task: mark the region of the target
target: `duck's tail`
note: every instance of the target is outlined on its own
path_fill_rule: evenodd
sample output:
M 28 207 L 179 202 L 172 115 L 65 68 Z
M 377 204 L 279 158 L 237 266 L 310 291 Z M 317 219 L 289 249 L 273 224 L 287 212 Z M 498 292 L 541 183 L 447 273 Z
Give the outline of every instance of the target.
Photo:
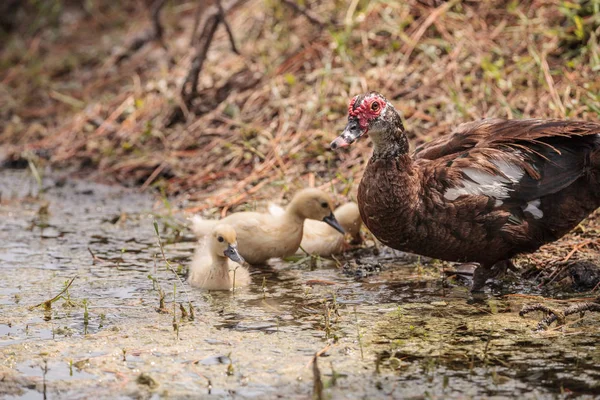
M 191 218 L 191 229 L 198 238 L 204 237 L 209 234 L 214 227 L 218 222 L 218 220 L 208 220 L 196 215 Z

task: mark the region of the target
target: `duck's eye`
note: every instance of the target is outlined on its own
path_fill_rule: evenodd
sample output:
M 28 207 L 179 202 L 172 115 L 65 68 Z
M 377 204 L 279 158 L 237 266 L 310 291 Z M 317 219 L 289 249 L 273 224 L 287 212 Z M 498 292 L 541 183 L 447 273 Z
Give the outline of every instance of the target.
M 371 104 L 371 110 L 375 112 L 377 112 L 380 108 L 379 102 L 376 101 Z
M 220 242 L 223 242 L 224 240 L 225 239 L 221 236 L 218 236 L 217 240 Z
M 326 202 L 322 202 L 321 205 L 322 208 L 326 208 L 328 207 L 328 203 Z

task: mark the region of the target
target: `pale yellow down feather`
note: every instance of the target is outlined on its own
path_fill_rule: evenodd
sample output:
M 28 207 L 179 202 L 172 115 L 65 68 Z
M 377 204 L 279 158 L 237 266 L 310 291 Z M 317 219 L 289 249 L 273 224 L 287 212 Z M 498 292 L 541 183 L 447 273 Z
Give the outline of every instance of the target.
M 341 234 L 326 223 L 312 220 L 305 220 L 304 225 L 303 236 L 300 247 L 308 253 L 325 257 L 342 253 L 347 247 L 345 236 Z M 358 242 L 362 241 L 360 234 L 362 223 L 357 203 L 349 202 L 335 209 L 334 215 L 346 233 L 350 235 L 353 241 Z M 281 207 L 271 204 L 268 211 L 274 215 L 281 215 L 285 212 Z M 299 249 L 296 253 L 303 253 Z
M 247 212 L 234 213 L 218 221 L 205 220 L 198 216 L 192 217 L 192 229 L 197 236 L 201 237 L 206 235 L 214 225 L 221 222 L 231 225 L 236 230 L 240 253 L 249 264 L 261 264 L 274 257 L 284 257 L 294 254 L 299 247 L 303 233 L 304 219 L 314 219 L 320 221 L 332 213 L 332 203 L 329 195 L 319 189 L 303 189 L 296 194 L 282 215 L 275 216 L 269 213 Z
M 224 224 L 218 224 L 212 230 L 209 236 L 204 239 L 202 244 L 196 250 L 191 264 L 188 278 L 188 282 L 193 286 L 209 290 L 229 290 L 233 288 L 235 281 L 235 288 L 246 286 L 250 283 L 250 275 L 247 269 L 240 264 L 231 260 L 224 255 L 225 250 L 231 245 L 236 246 L 236 232 L 231 226 Z M 224 239 L 221 243 L 218 239 L 219 236 Z

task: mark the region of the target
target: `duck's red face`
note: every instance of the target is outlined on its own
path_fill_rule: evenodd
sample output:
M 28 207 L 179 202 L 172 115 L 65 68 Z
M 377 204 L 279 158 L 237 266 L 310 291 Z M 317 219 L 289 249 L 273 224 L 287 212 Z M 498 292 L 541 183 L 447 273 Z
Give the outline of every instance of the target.
M 330 146 L 333 149 L 349 146 L 360 137 L 367 134 L 372 123 L 378 120 L 386 110 L 387 106 L 387 102 L 383 96 L 373 92 L 366 95 L 359 95 L 354 97 L 350 102 L 348 108 L 348 123 L 342 134 L 333 141 Z

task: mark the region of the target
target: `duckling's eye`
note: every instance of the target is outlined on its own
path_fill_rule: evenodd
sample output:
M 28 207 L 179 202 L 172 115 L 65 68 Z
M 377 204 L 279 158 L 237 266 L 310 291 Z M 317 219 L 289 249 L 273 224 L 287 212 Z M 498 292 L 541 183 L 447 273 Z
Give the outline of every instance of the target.
M 217 240 L 220 242 L 223 242 L 224 240 L 225 239 L 221 236 L 218 236 Z
M 371 104 L 371 110 L 375 112 L 377 112 L 378 111 L 380 107 L 379 102 L 375 101 Z
M 328 203 L 326 202 L 322 202 L 321 205 L 322 208 L 326 208 L 328 207 Z

